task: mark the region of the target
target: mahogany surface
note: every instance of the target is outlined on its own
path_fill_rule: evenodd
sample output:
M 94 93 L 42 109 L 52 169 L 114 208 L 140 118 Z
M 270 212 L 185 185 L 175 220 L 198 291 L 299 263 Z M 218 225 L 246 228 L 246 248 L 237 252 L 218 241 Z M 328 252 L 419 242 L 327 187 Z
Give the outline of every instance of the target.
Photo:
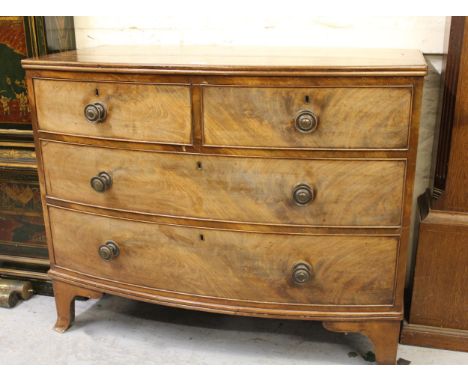
M 431 196 L 428 192 L 420 198 L 420 216 L 419 237 L 415 265 L 411 304 L 407 323 L 402 328 L 401 343 L 463 351 L 468 351 L 468 177 L 468 21 L 464 15 L 452 18 L 440 121 L 439 141 L 436 158 L 434 188 Z
M 421 52 L 394 50 L 343 50 L 284 48 L 221 48 L 155 47 L 151 48 L 105 47 L 24 60 L 34 120 L 35 142 L 38 154 L 42 197 L 52 266 L 50 273 L 57 294 L 58 330 L 64 331 L 72 323 L 74 296 L 98 297 L 101 292 L 188 309 L 250 316 L 324 321 L 329 330 L 363 332 L 373 341 L 378 363 L 395 363 L 399 327 L 403 314 L 403 295 L 423 77 L 427 71 Z M 100 123 L 90 123 L 80 111 L 89 103 L 100 103 L 107 108 L 107 117 Z M 305 110 L 317 114 L 316 130 L 306 133 L 297 130 L 297 115 Z M 108 176 L 104 193 L 92 189 L 90 179 L 103 172 Z M 53 102 L 53 93 L 73 92 L 73 96 Z

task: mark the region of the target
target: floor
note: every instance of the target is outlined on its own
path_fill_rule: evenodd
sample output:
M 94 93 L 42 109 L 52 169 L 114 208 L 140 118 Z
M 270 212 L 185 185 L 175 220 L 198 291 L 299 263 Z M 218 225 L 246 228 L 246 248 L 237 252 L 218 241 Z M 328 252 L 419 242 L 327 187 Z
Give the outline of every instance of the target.
M 53 297 L 36 296 L 12 309 L 0 309 L 0 364 L 370 364 L 362 355 L 373 349 L 367 338 L 358 334 L 343 334 L 328 332 L 318 322 L 287 321 L 225 316 L 170 308 L 108 296 L 98 301 L 76 301 L 77 318 L 74 326 L 63 335 L 51 330 L 55 319 L 55 309 Z M 413 364 L 468 364 L 468 353 L 455 352 L 400 345 L 398 357 Z

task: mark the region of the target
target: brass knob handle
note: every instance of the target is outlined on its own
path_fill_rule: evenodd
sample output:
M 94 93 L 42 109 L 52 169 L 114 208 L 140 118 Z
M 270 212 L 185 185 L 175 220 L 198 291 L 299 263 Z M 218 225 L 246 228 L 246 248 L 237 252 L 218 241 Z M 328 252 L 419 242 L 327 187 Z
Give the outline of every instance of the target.
M 91 186 L 95 191 L 99 192 L 103 192 L 110 188 L 112 184 L 112 177 L 106 172 L 101 172 L 96 176 L 92 177 L 90 181 Z
M 107 241 L 107 242 L 99 247 L 98 251 L 99 255 L 102 259 L 106 261 L 110 261 L 115 258 L 119 256 L 120 252 L 120 250 L 117 244 L 113 241 Z
M 304 262 L 302 262 L 297 264 L 293 267 L 292 278 L 293 282 L 297 284 L 303 284 L 310 281 L 312 277 L 312 275 L 311 266 Z
M 313 189 L 313 188 L 306 184 L 301 184 L 296 186 L 293 190 L 293 197 L 294 201 L 297 205 L 302 206 L 306 205 L 312 201 L 315 197 L 315 193 Z
M 84 114 L 86 118 L 89 122 L 97 123 L 102 122 L 104 121 L 107 115 L 106 109 L 104 105 L 100 103 L 92 103 L 94 104 L 89 104 L 85 106 L 84 110 Z
M 310 133 L 316 130 L 318 123 L 318 116 L 310 110 L 302 110 L 296 115 L 295 120 L 295 127 L 299 132 L 304 133 Z

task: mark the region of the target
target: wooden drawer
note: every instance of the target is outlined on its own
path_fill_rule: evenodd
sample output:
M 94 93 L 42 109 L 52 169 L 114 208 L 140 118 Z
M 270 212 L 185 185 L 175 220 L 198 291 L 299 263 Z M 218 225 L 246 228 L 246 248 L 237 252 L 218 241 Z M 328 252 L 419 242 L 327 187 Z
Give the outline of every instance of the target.
M 374 87 L 318 88 L 258 88 L 236 87 L 212 87 L 208 86 L 203 88 L 203 118 L 204 144 L 215 146 L 274 148 L 361 149 L 407 149 L 411 109 L 412 87 L 394 87 L 378 88 Z M 314 131 L 305 133 L 296 128 L 295 119 L 300 117 L 300 111 L 312 111 L 318 119 L 317 127 Z
M 137 285 L 190 294 L 240 300 L 284 303 L 313 304 L 392 304 L 394 276 L 398 239 L 393 237 L 279 235 L 197 229 L 130 221 L 75 212 L 49 207 L 56 265 L 94 276 Z M 301 262 L 310 266 L 311 280 L 302 284 L 295 284 L 292 279 L 294 267 Z M 119 256 L 107 262 L 99 257 L 98 248 L 111 239 L 119 248 Z
M 405 160 L 305 160 L 227 157 L 203 155 L 159 153 L 94 147 L 42 141 L 42 152 L 45 168 L 47 194 L 57 198 L 106 207 L 185 217 L 227 221 L 293 225 L 341 226 L 400 226 L 405 168 Z M 298 184 L 310 185 L 316 198 L 306 205 L 298 205 L 293 198 L 293 191 Z M 106 192 L 97 192 L 90 187 L 90 179 L 103 171 L 112 177 L 112 185 Z
M 40 130 L 76 135 L 137 141 L 144 141 L 179 144 L 191 144 L 191 107 L 189 86 L 177 85 L 137 84 L 110 82 L 78 82 L 72 81 L 35 79 L 34 86 L 38 123 Z M 106 108 L 106 116 L 103 122 L 90 122 L 85 118 L 84 111 L 86 105 L 100 103 Z

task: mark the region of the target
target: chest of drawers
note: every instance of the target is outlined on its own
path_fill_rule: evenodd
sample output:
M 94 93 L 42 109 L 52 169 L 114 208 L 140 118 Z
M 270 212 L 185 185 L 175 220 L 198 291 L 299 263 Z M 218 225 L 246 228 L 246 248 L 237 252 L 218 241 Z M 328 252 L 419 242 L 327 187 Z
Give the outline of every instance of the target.
M 399 328 L 403 312 L 403 295 L 422 85 L 427 66 L 418 51 L 236 48 L 159 48 L 103 47 L 24 60 L 33 117 L 42 193 L 58 318 L 55 329 L 65 331 L 74 320 L 74 297 L 98 298 L 103 292 L 176 307 L 237 315 L 322 321 L 328 330 L 364 333 L 373 342 L 378 363 L 395 363 Z

